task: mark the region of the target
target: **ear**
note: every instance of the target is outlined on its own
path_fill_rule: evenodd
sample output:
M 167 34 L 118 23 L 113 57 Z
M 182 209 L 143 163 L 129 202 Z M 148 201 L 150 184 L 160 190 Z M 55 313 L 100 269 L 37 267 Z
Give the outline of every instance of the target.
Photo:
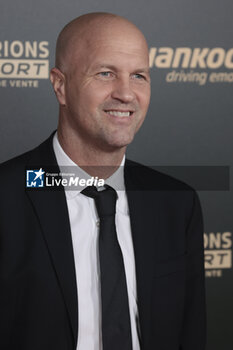
M 57 68 L 52 68 L 50 72 L 50 80 L 53 86 L 53 88 L 57 98 L 60 105 L 64 106 L 66 105 L 65 90 L 65 77 L 63 73 Z

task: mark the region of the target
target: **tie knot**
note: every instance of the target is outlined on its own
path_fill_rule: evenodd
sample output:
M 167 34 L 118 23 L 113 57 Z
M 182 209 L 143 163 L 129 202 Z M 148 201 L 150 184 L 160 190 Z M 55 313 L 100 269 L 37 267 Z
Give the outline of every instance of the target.
M 115 190 L 111 187 L 107 185 L 104 186 L 107 188 L 99 192 L 95 186 L 89 186 L 80 192 L 85 195 L 94 199 L 95 201 L 97 211 L 100 218 L 102 218 L 106 216 L 113 216 L 115 215 L 116 207 L 117 194 Z

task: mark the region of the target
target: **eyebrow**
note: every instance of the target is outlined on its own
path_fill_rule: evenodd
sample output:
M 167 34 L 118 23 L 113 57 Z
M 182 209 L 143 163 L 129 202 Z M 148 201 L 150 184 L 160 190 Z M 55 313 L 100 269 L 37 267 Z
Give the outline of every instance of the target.
M 116 66 L 109 64 L 98 64 L 93 68 L 96 69 L 102 69 L 106 68 L 104 69 L 118 70 Z M 142 68 L 138 68 L 133 71 L 135 73 L 145 73 L 149 74 L 150 70 L 150 68 L 148 67 L 144 67 Z
M 137 69 L 136 68 L 135 72 L 141 72 L 148 73 L 149 75 L 150 71 L 150 68 L 146 67 L 145 68 Z

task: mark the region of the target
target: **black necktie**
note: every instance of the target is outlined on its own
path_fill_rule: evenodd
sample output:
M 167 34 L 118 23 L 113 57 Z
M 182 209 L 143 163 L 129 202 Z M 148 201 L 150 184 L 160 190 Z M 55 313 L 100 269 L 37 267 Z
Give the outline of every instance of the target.
M 97 191 L 96 187 L 92 186 L 87 187 L 81 192 L 85 195 L 94 199 L 100 220 L 99 245 L 100 274 L 101 278 L 101 290 L 102 312 L 102 330 L 103 350 L 132 350 L 131 328 L 130 321 L 128 299 L 127 286 L 122 253 L 117 238 L 115 223 L 115 217 L 117 193 L 114 189 L 106 185 L 106 189 L 102 191 Z

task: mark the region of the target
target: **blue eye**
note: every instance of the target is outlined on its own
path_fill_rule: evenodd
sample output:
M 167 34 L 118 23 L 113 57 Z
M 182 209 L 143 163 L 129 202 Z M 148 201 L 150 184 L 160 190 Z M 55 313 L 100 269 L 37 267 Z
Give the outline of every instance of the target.
M 134 74 L 134 78 L 135 77 L 138 79 L 145 79 L 145 77 L 143 75 L 139 74 Z
M 102 76 L 107 77 L 109 77 L 111 73 L 112 72 L 107 71 L 105 71 L 103 72 L 98 73 Z

